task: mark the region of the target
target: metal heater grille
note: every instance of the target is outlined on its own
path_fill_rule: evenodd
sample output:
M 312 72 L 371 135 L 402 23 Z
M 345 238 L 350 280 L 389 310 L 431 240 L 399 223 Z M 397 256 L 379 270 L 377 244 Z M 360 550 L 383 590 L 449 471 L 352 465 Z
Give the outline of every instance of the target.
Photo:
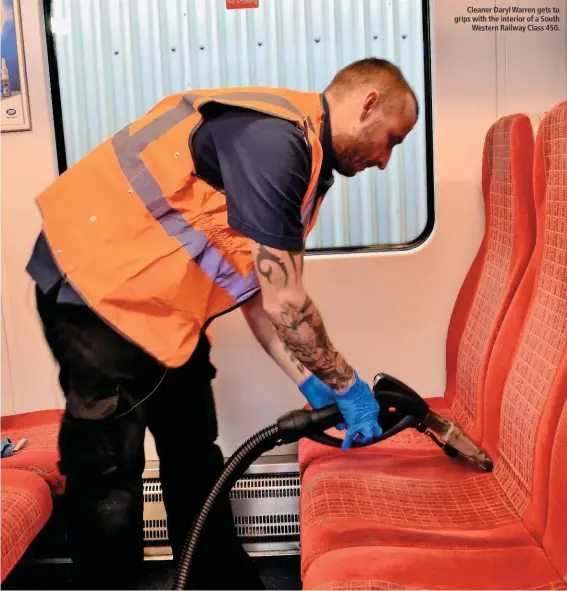
M 267 553 L 282 551 L 299 551 L 299 501 L 300 481 L 298 473 L 288 472 L 287 473 L 247 474 L 236 483 L 230 494 L 236 528 L 239 536 L 247 549 L 252 552 Z
M 161 483 L 158 477 L 144 480 L 144 541 L 147 546 L 169 546 L 168 537 L 167 520 L 161 487 Z
M 297 515 L 287 514 L 288 515 L 265 516 L 267 515 L 254 516 L 239 516 L 235 517 L 235 521 L 239 537 L 246 539 L 251 538 L 269 538 L 294 537 L 299 535 L 299 520 Z
M 294 473 L 286 474 L 246 475 L 238 481 L 233 488 L 230 495 L 231 500 L 235 500 L 257 498 L 291 498 L 299 496 L 300 482 L 299 475 Z
M 299 553 L 299 502 L 300 480 L 298 471 L 289 471 L 290 465 L 285 464 L 287 471 L 279 473 L 275 471 L 256 473 L 248 473 L 239 479 L 230 493 L 230 497 L 237 533 L 247 551 L 256 554 Z M 155 555 L 169 551 L 167 520 L 159 478 L 145 478 L 144 483 L 144 537 L 146 548 L 146 554 Z M 278 470 L 278 465 L 261 466 L 262 469 Z

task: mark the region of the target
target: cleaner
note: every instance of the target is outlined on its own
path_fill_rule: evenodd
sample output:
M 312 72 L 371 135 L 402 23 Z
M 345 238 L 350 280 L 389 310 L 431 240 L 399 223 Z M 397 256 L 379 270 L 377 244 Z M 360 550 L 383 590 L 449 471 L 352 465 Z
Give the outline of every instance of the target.
M 174 589 L 186 589 L 192 560 L 207 517 L 217 497 L 224 489 L 232 487 L 254 461 L 261 455 L 277 446 L 295 442 L 303 437 L 334 447 L 341 447 L 341 440 L 323 432 L 345 420 L 336 405 L 331 405 L 324 408 L 313 410 L 294 410 L 282 416 L 273 424 L 259 431 L 240 446 L 227 462 L 223 472 L 215 484 L 188 535 L 177 572 Z M 451 458 L 463 458 L 481 470 L 488 472 L 493 470 L 493 463 L 489 456 L 450 420 L 443 417 L 431 410 L 425 400 L 404 383 L 387 374 L 378 374 L 373 381 L 373 393 L 380 406 L 378 421 L 384 433 L 375 441 L 365 444 L 353 442 L 352 447 L 360 447 L 380 442 L 408 428 L 414 428 L 428 436 Z
M 6 63 L 6 59 L 2 57 L 1 64 L 1 77 L 2 97 L 5 98 L 10 97 L 12 94 L 11 85 L 11 81 Z

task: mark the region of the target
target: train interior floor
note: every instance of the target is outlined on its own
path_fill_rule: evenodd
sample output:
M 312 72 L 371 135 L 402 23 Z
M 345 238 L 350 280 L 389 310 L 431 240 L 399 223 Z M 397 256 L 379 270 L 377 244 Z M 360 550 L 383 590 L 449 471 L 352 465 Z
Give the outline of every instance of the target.
M 35 564 L 31 565 L 22 563 L 15 568 L 2 585 L 3 590 L 67 590 L 76 589 L 73 583 L 70 564 L 66 563 Z M 276 589 L 297 590 L 301 589 L 300 570 L 300 556 L 283 556 L 261 557 L 255 559 L 265 586 L 269 590 Z M 172 587 L 175 574 L 172 561 L 167 560 L 146 561 L 144 565 L 144 577 L 139 589 L 148 590 L 166 589 Z

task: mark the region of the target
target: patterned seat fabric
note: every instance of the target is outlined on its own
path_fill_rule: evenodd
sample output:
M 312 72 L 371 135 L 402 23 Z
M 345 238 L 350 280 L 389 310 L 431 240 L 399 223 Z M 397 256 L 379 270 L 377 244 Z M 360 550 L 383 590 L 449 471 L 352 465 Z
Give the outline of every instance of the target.
M 358 546 L 331 551 L 316 559 L 308 570 L 304 579 L 304 589 L 387 590 L 420 589 L 567 589 L 567 403 L 565 403 L 557 428 L 552 453 L 549 486 L 549 508 L 542 545 L 477 548 L 472 553 L 450 548 L 439 549 L 392 546 Z M 481 512 L 487 506 L 477 505 L 478 490 L 467 496 L 464 508 L 469 520 L 467 527 L 482 526 L 509 518 L 510 505 L 503 502 L 501 490 L 488 506 L 493 510 L 485 515 Z M 448 521 L 445 516 L 421 515 L 422 524 L 437 526 L 443 520 Z M 477 512 L 468 511 L 471 502 L 479 508 Z M 447 492 L 438 501 L 440 506 L 447 497 Z M 448 511 L 463 497 L 457 497 Z M 411 513 L 407 519 L 401 518 L 405 523 L 411 518 Z
M 44 479 L 34 473 L 21 470 L 1 469 L 1 534 L 2 552 L 1 563 L 2 571 L 1 576 L 3 582 L 49 519 L 53 506 L 53 502 L 49 487 Z
M 411 548 L 387 547 L 367 547 L 339 550 L 325 554 L 313 564 L 304 580 L 303 589 L 348 590 L 414 590 L 455 589 L 462 590 L 495 589 L 501 590 L 534 589 L 546 590 L 567 588 L 541 548 L 511 548 L 496 550 L 481 550 L 473 552 L 422 550 Z

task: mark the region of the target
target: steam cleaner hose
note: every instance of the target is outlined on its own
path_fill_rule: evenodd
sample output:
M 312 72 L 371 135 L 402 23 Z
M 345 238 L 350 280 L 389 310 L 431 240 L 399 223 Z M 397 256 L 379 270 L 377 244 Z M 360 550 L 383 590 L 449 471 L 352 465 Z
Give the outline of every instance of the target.
M 337 405 L 331 405 L 324 408 L 311 410 L 300 409 L 291 411 L 278 418 L 277 422 L 259 431 L 243 443 L 227 461 L 222 473 L 217 480 L 201 511 L 193 523 L 191 530 L 188 536 L 180 560 L 173 589 L 179 590 L 186 589 L 189 577 L 190 569 L 204 524 L 218 496 L 226 489 L 230 490 L 251 464 L 265 452 L 272 449 L 278 445 L 295 442 L 302 437 L 315 433 L 319 433 L 335 425 L 343 419 Z
M 178 590 L 187 589 L 188 578 L 191 565 L 205 521 L 213 506 L 217 497 L 226 489 L 231 489 L 237 481 L 251 464 L 266 451 L 270 450 L 277 445 L 280 432 L 278 424 L 273 424 L 256 433 L 242 444 L 228 460 L 221 475 L 217 480 L 200 513 L 193 524 L 191 534 L 186 541 L 177 572 L 174 588 Z
M 205 522 L 218 496 L 227 489 L 231 489 L 239 478 L 245 473 L 249 466 L 265 452 L 279 445 L 296 442 L 303 437 L 308 437 L 322 444 L 341 447 L 341 440 L 325 433 L 326 430 L 345 420 L 337 405 L 333 404 L 323 408 L 309 410 L 303 409 L 293 410 L 279 417 L 275 423 L 259 431 L 243 443 L 229 459 L 195 520 L 189 533 L 179 562 L 174 589 L 187 589 L 190 569 Z M 415 428 L 422 432 L 433 424 L 432 431 L 446 430 L 446 422 L 435 414 L 421 397 L 406 385 L 387 374 L 378 374 L 373 391 L 375 397 L 380 399 L 379 423 L 384 430 L 379 440 L 382 441 L 410 427 Z M 465 457 L 473 456 L 483 460 L 482 469 L 492 468 L 492 462 L 465 437 L 461 435 L 460 449 Z M 444 445 L 434 438 L 447 453 L 452 450 L 451 455 L 458 454 L 448 443 Z M 352 447 L 358 447 L 367 445 L 353 441 Z

